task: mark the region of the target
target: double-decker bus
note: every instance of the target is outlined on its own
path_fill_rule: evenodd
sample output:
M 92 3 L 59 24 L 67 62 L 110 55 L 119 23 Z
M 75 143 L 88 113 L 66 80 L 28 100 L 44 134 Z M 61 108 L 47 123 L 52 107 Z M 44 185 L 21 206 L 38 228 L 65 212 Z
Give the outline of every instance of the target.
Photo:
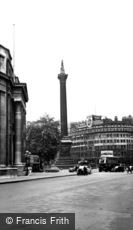
M 99 172 L 105 171 L 106 172 L 111 171 L 109 172 L 113 171 L 113 168 L 114 170 L 115 166 L 119 165 L 120 161 L 120 158 L 113 155 L 113 151 L 109 150 L 111 151 L 101 151 L 101 155 L 99 159 Z

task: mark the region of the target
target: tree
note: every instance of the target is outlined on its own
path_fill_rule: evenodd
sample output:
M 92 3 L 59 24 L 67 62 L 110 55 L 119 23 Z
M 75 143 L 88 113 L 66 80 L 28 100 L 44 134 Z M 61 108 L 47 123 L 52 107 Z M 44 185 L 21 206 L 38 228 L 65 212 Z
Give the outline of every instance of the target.
M 36 154 L 40 156 L 40 158 L 49 163 L 52 160 L 54 160 L 58 150 L 59 144 L 60 135 L 59 128 L 59 122 L 54 120 L 55 119 L 48 116 L 50 115 L 46 115 L 36 121 L 30 122 L 27 123 L 26 133 L 26 137 L 27 149 L 29 151 L 33 154 Z

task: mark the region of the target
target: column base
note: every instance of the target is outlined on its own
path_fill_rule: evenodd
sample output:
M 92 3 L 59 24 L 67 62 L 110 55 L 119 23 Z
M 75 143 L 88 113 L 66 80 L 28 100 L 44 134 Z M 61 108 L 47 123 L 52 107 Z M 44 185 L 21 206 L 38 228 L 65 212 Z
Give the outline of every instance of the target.
M 74 164 L 74 160 L 72 158 L 70 153 L 72 141 L 66 136 L 67 137 L 63 137 L 60 143 L 60 148 L 57 159 L 56 158 L 56 162 L 55 164 L 58 168 L 63 169 L 67 169 L 73 166 Z
M 19 163 L 14 163 L 13 167 L 17 167 L 22 166 L 25 164 L 21 162 Z
M 24 170 L 25 164 L 23 163 L 15 163 L 13 167 L 17 168 L 17 176 L 24 176 L 25 175 L 25 171 Z
M 17 168 L 9 167 L 0 167 L 0 176 L 17 176 Z
M 6 165 L 4 164 L 0 164 L 0 168 L 6 168 Z

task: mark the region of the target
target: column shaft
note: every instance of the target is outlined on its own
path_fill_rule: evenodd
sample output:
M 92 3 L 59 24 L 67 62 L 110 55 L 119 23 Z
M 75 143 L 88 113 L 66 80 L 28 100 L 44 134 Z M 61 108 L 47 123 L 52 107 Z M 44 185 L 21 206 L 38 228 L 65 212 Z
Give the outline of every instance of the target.
M 17 102 L 16 101 L 15 110 L 15 165 L 20 165 L 22 164 L 21 159 L 22 143 L 22 120 L 21 107 L 21 103 Z
M 6 157 L 6 165 L 11 166 L 11 96 L 9 93 L 7 96 L 7 139 L 6 150 L 7 148 Z
M 66 90 L 66 82 L 65 80 L 61 80 L 60 83 L 60 102 L 61 110 L 60 108 L 61 116 L 61 132 L 62 136 L 66 136 L 68 135 L 67 120 L 67 105 Z
M 0 92 L 0 165 L 1 167 L 6 166 L 6 138 L 7 140 L 6 136 L 7 138 L 6 133 L 6 93 L 1 91 Z

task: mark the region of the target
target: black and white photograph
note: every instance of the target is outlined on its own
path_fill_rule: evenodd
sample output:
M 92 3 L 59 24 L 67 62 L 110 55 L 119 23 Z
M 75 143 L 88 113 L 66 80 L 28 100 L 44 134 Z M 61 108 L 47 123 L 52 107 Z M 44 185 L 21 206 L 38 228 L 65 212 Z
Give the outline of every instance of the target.
M 79 230 L 133 230 L 133 225 L 133 0 L 20 0 L 0 0 L 0 230 L 20 229 Z

